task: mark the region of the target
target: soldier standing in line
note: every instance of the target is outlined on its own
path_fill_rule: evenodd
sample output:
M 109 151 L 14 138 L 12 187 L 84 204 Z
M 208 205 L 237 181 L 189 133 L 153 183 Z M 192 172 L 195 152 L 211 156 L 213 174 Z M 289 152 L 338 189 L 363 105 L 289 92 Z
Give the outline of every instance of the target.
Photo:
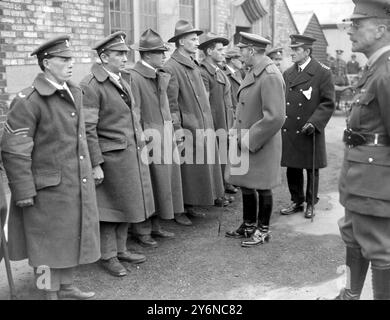
M 135 109 L 135 104 L 130 85 L 122 79 L 121 72 L 125 66 L 129 49 L 125 42 L 126 33 L 119 31 L 107 37 L 96 44 L 93 49 L 97 51 L 101 64 L 94 64 L 89 75 L 84 78 L 81 83 L 85 116 L 87 138 L 93 170 L 93 176 L 95 181 L 100 219 L 101 245 L 101 266 L 109 273 L 114 276 L 121 277 L 127 275 L 126 269 L 120 262 L 141 263 L 146 260 L 145 256 L 129 252 L 126 247 L 129 223 L 140 223 L 149 218 L 155 211 L 153 194 L 148 164 L 142 163 L 141 154 L 145 144 L 142 140 L 142 129 L 138 115 Z
M 165 60 L 165 52 L 169 50 L 160 36 L 153 29 L 148 29 L 141 36 L 139 43 L 131 48 L 140 52 L 141 58 L 130 71 L 132 90 L 136 107 L 140 113 L 141 124 L 144 130 L 152 129 L 159 133 L 161 145 L 157 146 L 153 145 L 153 149 L 158 147 L 162 157 L 156 161 L 160 163 L 150 163 L 150 169 L 156 210 L 156 214 L 144 222 L 137 224 L 133 224 L 133 232 L 140 243 L 145 246 L 154 247 L 158 245 L 154 238 L 162 238 L 169 239 L 175 237 L 173 233 L 163 230 L 160 224 L 160 220 L 174 220 L 174 212 L 179 213 L 184 212 L 180 165 L 173 160 L 179 158 L 175 141 L 171 143 L 164 143 L 170 138 L 166 136 L 167 125 L 173 137 L 172 117 L 170 113 L 168 97 L 166 92 L 170 79 L 170 75 L 162 70 Z M 165 163 L 165 155 L 168 151 L 171 155 L 172 163 Z
M 208 155 L 206 140 L 196 139 L 198 130 L 214 129 L 213 120 L 206 89 L 203 82 L 199 66 L 194 57 L 198 50 L 199 44 L 199 37 L 203 32 L 194 28 L 188 21 L 180 20 L 175 26 L 175 36 L 168 41 L 175 43 L 176 49 L 166 64 L 164 68 L 171 76 L 167 92 L 174 126 L 179 140 L 187 143 L 193 138 L 193 146 L 194 152 L 190 155 L 194 162 L 181 164 L 184 203 L 187 214 L 193 216 L 199 215 L 192 206 L 207 206 L 214 205 L 225 206 L 230 203 L 224 199 L 224 188 L 221 169 L 218 157 L 218 146 L 215 147 L 215 154 Z M 184 226 L 193 224 L 185 214 L 175 215 L 175 221 Z M 203 164 L 195 163 L 197 156 L 196 152 L 197 148 L 204 151 Z M 191 133 L 192 137 L 184 137 L 180 129 L 185 129 Z M 215 164 L 208 164 L 206 159 L 211 157 L 215 158 Z
M 346 144 L 344 160 L 339 184 L 341 204 L 345 207 L 345 217 L 339 221 L 340 231 L 346 246 L 347 286 L 336 299 L 341 300 L 358 300 L 361 295 L 370 261 L 371 263 L 374 300 L 390 300 L 390 155 L 390 111 L 389 107 L 390 95 L 390 0 L 354 0 L 355 6 L 354 13 L 349 19 L 352 23 L 348 33 L 352 42 L 352 51 L 363 53 L 368 59 L 363 75 L 357 86 L 344 138 Z
M 275 64 L 282 73 L 282 67 L 281 65 L 283 60 L 283 48 L 279 47 L 275 48 L 273 48 L 268 51 L 267 55 Z
M 273 195 L 272 191 L 280 182 L 280 164 L 282 145 L 280 130 L 285 120 L 285 85 L 281 74 L 270 58 L 265 55 L 266 48 L 270 41 L 258 35 L 241 32 L 241 38 L 239 46 L 241 50 L 242 58 L 250 70 L 240 87 L 238 94 L 239 103 L 237 110 L 237 117 L 233 129 L 238 130 L 238 144 L 242 153 L 247 153 L 249 157 L 249 172 L 237 175 L 233 173 L 234 165 L 229 166 L 227 173 L 227 181 L 241 187 L 243 199 L 243 223 L 237 230 L 226 233 L 226 237 L 240 239 L 244 239 L 242 247 L 251 247 L 263 244 L 270 240 L 270 221 L 273 209 Z
M 234 49 L 226 52 L 225 55 L 225 60 L 226 62 L 224 66 L 224 70 L 230 81 L 231 85 L 232 101 L 234 112 L 234 117 L 238 103 L 237 99 L 237 95 L 238 91 L 243 79 L 241 73 L 242 68 L 241 55 L 239 50 Z M 234 193 L 238 193 L 238 189 L 237 192 L 235 191 Z
M 87 145 L 82 107 L 82 93 L 79 87 L 71 82 L 73 63 L 72 52 L 69 45 L 70 36 L 59 36 L 44 43 L 32 52 L 32 56 L 36 55 L 42 72 L 36 78 L 32 86 L 20 92 L 11 105 L 2 140 L 2 155 L 12 195 L 11 199 L 9 225 L 9 240 L 10 258 L 17 261 L 27 259 L 37 275 L 50 274 L 50 283 L 38 288 L 45 291 L 46 299 L 52 300 L 65 299 L 91 299 L 95 293 L 81 291 L 73 285 L 75 266 L 96 262 L 100 257 L 99 234 L 99 218 L 94 184 Z
M 208 34 L 203 42 L 199 45 L 199 49 L 204 52 L 205 58 L 201 65 L 201 72 L 204 83 L 209 96 L 210 105 L 213 118 L 214 126 L 215 130 L 224 130 L 227 134 L 232 127 L 234 119 L 234 113 L 232 99 L 231 83 L 219 65 L 223 63 L 224 59 L 224 47 L 229 44 L 229 40 L 225 38 L 212 34 Z M 235 187 L 225 181 L 225 192 L 230 193 L 236 193 L 239 191 Z M 221 165 L 222 173 L 225 173 L 225 165 Z M 228 200 L 232 201 L 235 199 L 231 196 Z
M 335 106 L 334 99 L 335 93 L 330 68 L 320 63 L 311 56 L 314 38 L 300 35 L 291 35 L 292 58 L 294 63 L 292 67 L 285 71 L 283 75 L 286 83 L 286 120 L 282 132 L 283 143 L 282 166 L 287 168 L 287 180 L 291 196 L 292 204 L 287 208 L 280 210 L 283 216 L 305 211 L 303 205 L 306 200 L 307 205 L 305 215 L 308 220 L 314 216 L 313 206 L 319 201 L 318 195 L 319 181 L 319 169 L 327 167 L 327 162 L 325 136 L 325 129 L 334 111 Z M 303 170 L 307 170 L 307 187 L 305 196 Z M 315 138 L 315 159 L 313 164 L 313 155 L 314 151 L 313 140 Z M 313 192 L 313 178 L 314 180 L 314 195 Z M 313 165 L 315 170 L 313 175 Z

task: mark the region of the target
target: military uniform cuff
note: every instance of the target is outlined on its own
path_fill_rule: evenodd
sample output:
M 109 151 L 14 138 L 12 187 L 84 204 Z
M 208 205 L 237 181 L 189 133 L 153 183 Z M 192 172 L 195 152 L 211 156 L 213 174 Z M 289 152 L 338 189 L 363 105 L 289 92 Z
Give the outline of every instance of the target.
M 19 201 L 26 200 L 32 198 L 34 198 L 37 194 L 35 185 L 34 180 L 26 180 L 22 181 L 14 182 L 9 182 L 9 186 L 11 191 L 12 197 L 14 201 Z

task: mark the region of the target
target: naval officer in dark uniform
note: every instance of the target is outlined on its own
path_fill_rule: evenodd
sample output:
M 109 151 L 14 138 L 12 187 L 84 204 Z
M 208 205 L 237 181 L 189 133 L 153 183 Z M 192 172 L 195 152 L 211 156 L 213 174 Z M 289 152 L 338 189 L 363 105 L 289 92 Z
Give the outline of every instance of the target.
M 287 168 L 287 177 L 292 203 L 289 207 L 281 210 L 282 216 L 304 211 L 304 202 L 307 203 L 305 217 L 311 219 L 314 214 L 313 206 L 318 202 L 319 170 L 327 166 L 327 162 L 325 138 L 325 129 L 335 109 L 335 93 L 330 68 L 320 63 L 312 57 L 312 47 L 316 39 L 300 35 L 291 35 L 292 58 L 294 63 L 284 74 L 284 79 L 286 83 L 286 120 L 282 132 L 283 143 L 282 166 Z M 307 170 L 307 186 L 305 195 L 303 170 Z M 313 143 L 315 137 L 315 164 L 312 156 L 314 151 Z M 313 178 L 315 187 L 313 196 Z M 313 163 L 315 172 L 313 177 Z

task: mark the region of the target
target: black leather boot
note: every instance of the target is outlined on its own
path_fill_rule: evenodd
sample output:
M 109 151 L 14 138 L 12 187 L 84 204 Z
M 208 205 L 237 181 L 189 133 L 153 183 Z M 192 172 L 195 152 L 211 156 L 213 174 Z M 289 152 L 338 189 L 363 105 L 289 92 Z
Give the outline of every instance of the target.
M 346 264 L 350 272 L 348 281 L 350 281 L 350 288 L 346 288 L 342 290 L 340 294 L 333 300 L 359 300 L 362 292 L 368 269 L 369 265 L 369 261 L 362 256 L 361 249 L 357 248 L 347 248 L 346 255 Z
M 373 284 L 374 300 L 390 300 L 390 269 L 386 270 L 384 270 L 372 269 L 373 279 Z

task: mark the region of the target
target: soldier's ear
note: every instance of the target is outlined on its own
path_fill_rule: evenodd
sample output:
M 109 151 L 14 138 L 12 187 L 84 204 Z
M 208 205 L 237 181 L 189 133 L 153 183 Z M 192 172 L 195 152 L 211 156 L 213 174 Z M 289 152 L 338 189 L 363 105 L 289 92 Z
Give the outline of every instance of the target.
M 377 30 L 376 39 L 381 39 L 388 31 L 388 27 L 384 24 L 380 24 L 379 26 L 378 24 Z

